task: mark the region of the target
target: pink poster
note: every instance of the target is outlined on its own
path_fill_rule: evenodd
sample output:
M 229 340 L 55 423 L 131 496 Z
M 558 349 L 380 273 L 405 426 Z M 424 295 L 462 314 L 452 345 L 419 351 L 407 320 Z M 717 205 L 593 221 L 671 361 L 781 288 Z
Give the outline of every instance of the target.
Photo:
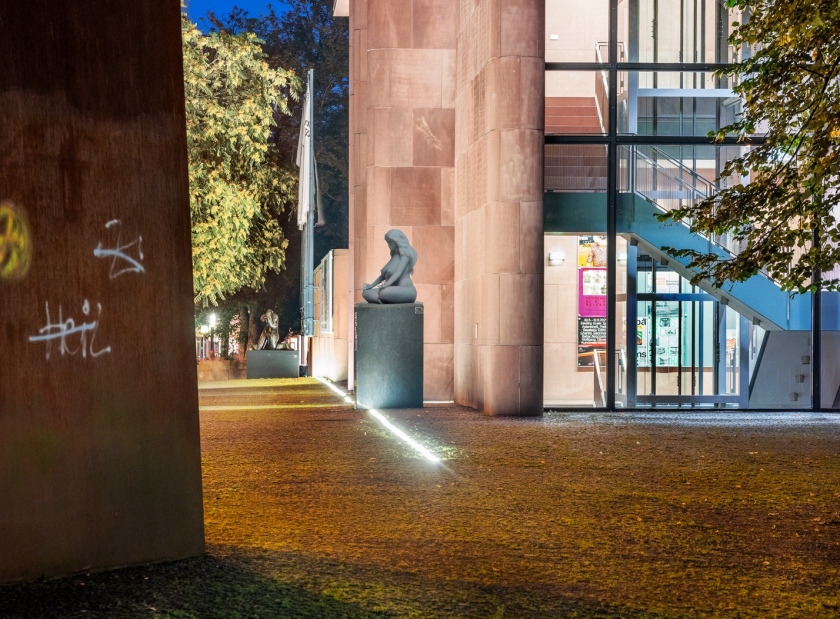
M 600 268 L 583 267 L 579 269 L 579 283 L 578 316 L 583 317 L 606 317 L 607 283 L 607 268 Z

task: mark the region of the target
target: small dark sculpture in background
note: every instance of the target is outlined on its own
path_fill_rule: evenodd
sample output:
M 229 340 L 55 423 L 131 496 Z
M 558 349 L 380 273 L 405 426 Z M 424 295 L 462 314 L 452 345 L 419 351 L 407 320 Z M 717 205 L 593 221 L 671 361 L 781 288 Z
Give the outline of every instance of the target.
M 290 328 L 288 333 L 286 337 L 277 347 L 278 350 L 295 350 L 293 343 L 297 335 Z
M 279 337 L 278 328 L 278 316 L 273 310 L 269 309 L 260 318 L 261 322 L 266 323 L 255 348 L 257 350 L 276 350 Z
M 379 277 L 371 284 L 363 283 L 362 294 L 364 299 L 370 303 L 390 304 L 403 303 L 413 303 L 417 297 L 417 291 L 411 280 L 411 276 L 418 258 L 417 252 L 411 246 L 403 232 L 397 229 L 392 229 L 387 232 L 384 237 L 390 251 L 391 258 L 381 271 Z

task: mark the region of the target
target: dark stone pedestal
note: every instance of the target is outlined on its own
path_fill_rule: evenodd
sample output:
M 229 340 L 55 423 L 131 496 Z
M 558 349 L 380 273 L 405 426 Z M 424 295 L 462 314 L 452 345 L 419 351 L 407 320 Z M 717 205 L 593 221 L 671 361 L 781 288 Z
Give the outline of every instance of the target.
M 247 352 L 247 379 L 266 378 L 299 378 L 299 365 L 298 352 L 294 350 L 253 350 Z
M 357 407 L 382 409 L 399 408 L 422 408 L 423 401 L 423 303 L 381 305 L 365 303 L 355 303 L 356 393 Z

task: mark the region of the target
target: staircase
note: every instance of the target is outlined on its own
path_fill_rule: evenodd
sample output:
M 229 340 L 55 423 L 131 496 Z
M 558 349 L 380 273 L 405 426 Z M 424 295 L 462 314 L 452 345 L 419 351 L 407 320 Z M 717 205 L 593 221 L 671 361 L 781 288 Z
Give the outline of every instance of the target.
M 546 191 L 582 192 L 604 193 L 607 189 L 607 162 L 606 145 L 545 145 L 545 156 L 544 185 Z
M 545 134 L 564 134 L 581 135 L 603 134 L 604 130 L 599 117 L 594 97 L 545 97 Z
M 676 260 L 662 250 L 663 246 L 680 247 L 715 253 L 724 258 L 737 252 L 725 237 L 704 238 L 690 232 L 687 226 L 672 222 L 660 224 L 654 216 L 702 200 L 716 192 L 713 184 L 657 146 L 619 147 L 619 182 L 618 233 L 638 243 L 643 250 L 689 280 L 694 274 L 687 265 L 688 259 Z M 547 196 L 546 205 L 560 203 L 565 212 L 563 222 L 576 222 L 566 232 L 582 232 L 579 222 L 591 222 L 594 234 L 605 230 L 606 217 L 607 159 L 605 145 L 550 144 L 545 146 L 545 192 L 559 195 Z M 798 295 L 792 298 L 768 277 L 756 276 L 747 281 L 720 289 L 701 283 L 700 287 L 765 329 L 786 331 L 807 329 L 810 322 L 810 294 Z M 594 124 L 600 122 L 595 98 L 550 98 L 546 100 L 547 127 L 569 133 L 581 123 L 591 131 Z M 549 108 L 553 124 L 549 125 Z

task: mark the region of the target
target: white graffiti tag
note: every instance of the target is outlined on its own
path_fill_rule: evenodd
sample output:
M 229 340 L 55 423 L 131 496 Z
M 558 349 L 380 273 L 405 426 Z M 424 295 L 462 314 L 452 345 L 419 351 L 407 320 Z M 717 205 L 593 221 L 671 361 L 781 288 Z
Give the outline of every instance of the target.
M 133 272 L 144 273 L 145 269 L 142 263 L 144 256 L 142 248 L 142 243 L 143 239 L 141 235 L 133 241 L 121 246 L 120 232 L 117 233 L 116 247 L 112 249 L 104 248 L 101 240 L 93 252 L 94 256 L 100 258 L 112 257 L 110 272 L 110 279 L 115 279 L 123 274 Z M 107 222 L 105 228 L 119 227 L 120 220 L 114 219 Z M 125 252 L 136 252 L 136 257 L 132 256 Z
M 47 324 L 39 330 L 38 335 L 29 336 L 29 342 L 46 342 L 46 360 L 51 358 L 53 341 L 58 343 L 58 351 L 61 356 L 68 355 L 75 355 L 80 352 L 84 359 L 89 355 L 94 358 L 105 353 L 111 353 L 111 346 L 98 350 L 94 350 L 94 342 L 98 325 L 97 320 L 76 324 L 75 320 L 71 318 L 64 319 L 61 305 L 59 305 L 57 321 L 53 323 L 48 302 L 45 304 Z M 89 316 L 91 309 L 89 302 L 86 298 L 81 309 L 84 316 Z M 97 319 L 101 317 L 102 308 L 101 304 L 97 303 Z

